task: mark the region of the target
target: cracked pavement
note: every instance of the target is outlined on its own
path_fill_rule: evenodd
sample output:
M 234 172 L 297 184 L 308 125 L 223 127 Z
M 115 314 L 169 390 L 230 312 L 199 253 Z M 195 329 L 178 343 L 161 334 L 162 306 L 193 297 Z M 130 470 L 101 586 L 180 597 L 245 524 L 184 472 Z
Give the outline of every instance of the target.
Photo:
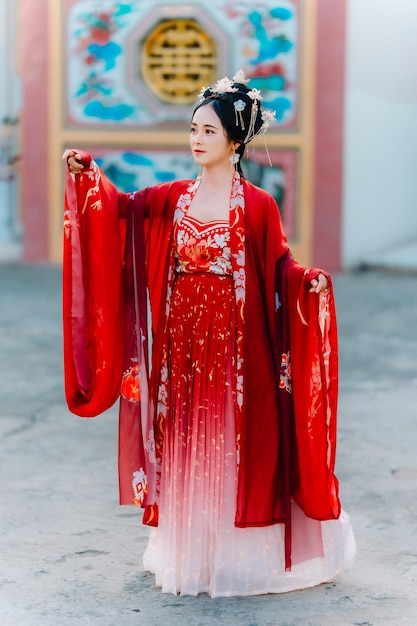
M 63 396 L 61 321 L 61 283 L 59 266 L 0 265 L 0 625 L 5 626 L 127 626 L 146 625 L 307 626 L 414 626 L 417 622 L 417 498 L 417 420 L 417 275 L 365 272 L 334 276 L 340 335 L 340 370 L 339 436 L 337 468 L 343 505 L 352 518 L 358 550 L 355 566 L 331 583 L 294 593 L 242 598 L 174 597 L 155 589 L 152 576 L 142 571 L 141 559 L 149 530 L 140 524 L 140 511 L 133 507 L 119 507 L 117 479 L 117 406 L 96 419 L 82 419 L 68 413 Z

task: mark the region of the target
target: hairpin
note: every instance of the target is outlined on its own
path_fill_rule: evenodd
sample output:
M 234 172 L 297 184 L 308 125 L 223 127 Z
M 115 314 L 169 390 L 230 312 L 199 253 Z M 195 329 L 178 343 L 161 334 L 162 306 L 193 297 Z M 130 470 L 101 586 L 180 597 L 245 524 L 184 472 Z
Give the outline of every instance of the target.
M 242 100 L 240 99 L 236 101 L 233 104 L 235 111 L 236 127 L 240 122 L 241 130 L 245 130 L 244 120 L 242 115 L 242 111 L 246 108 L 246 103 Z

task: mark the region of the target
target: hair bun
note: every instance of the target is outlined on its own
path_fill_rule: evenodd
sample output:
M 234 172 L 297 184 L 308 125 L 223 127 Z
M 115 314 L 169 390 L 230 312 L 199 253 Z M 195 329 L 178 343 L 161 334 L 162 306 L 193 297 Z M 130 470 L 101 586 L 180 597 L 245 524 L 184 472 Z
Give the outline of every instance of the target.
M 267 110 L 261 111 L 262 94 L 258 89 L 252 89 L 246 85 L 249 81 L 241 69 L 235 75 L 232 80 L 227 77 L 220 79 L 211 87 L 203 87 L 200 93 L 200 102 L 198 106 L 212 102 L 214 107 L 228 134 L 235 141 L 245 144 L 249 143 L 254 137 L 262 131 L 266 131 L 270 124 L 275 118 L 275 112 Z

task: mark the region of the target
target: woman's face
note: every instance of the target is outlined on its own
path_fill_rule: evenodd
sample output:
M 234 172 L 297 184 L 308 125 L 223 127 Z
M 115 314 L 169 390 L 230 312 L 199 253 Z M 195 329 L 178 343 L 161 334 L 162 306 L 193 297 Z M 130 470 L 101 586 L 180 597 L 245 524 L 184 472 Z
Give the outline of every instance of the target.
M 220 120 L 212 106 L 210 104 L 199 107 L 196 111 L 191 122 L 190 139 L 190 144 L 193 157 L 196 164 L 206 168 L 214 166 L 225 165 L 231 167 L 230 158 L 234 150 L 234 143 L 229 140 Z

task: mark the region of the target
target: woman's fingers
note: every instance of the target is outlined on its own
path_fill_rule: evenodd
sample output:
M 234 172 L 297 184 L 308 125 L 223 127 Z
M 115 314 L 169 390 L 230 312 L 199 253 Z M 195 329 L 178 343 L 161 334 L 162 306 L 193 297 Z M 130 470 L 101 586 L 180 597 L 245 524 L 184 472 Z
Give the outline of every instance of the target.
M 314 279 L 311 281 L 311 285 L 310 292 L 312 292 L 319 293 L 328 289 L 328 281 L 325 275 L 321 273 L 320 273 L 317 278 L 318 279 Z
M 67 159 L 75 154 L 75 151 L 70 149 L 66 149 L 62 155 L 62 159 L 65 160 L 69 160 Z
M 75 151 L 71 149 L 66 149 L 62 155 L 62 159 L 67 161 L 70 172 L 74 174 L 80 173 L 84 169 L 84 165 L 80 161 L 82 157 Z

